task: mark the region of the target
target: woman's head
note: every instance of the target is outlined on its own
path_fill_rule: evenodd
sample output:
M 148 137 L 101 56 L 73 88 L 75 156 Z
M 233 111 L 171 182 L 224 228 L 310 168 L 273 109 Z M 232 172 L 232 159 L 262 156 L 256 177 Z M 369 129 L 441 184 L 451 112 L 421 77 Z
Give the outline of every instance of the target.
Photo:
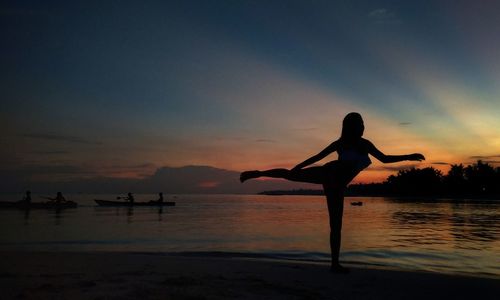
M 342 129 L 341 138 L 345 140 L 355 140 L 361 138 L 363 134 L 364 130 L 364 125 L 363 120 L 360 114 L 356 112 L 352 112 L 348 114 L 344 117 Z

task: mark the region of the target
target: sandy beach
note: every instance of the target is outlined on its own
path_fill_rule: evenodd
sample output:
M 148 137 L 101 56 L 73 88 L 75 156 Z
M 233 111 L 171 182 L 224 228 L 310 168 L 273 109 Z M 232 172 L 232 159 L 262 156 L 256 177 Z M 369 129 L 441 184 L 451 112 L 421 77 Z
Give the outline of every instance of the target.
M 1 299 L 495 299 L 500 293 L 500 279 L 469 277 L 419 272 L 411 272 L 353 267 L 349 275 L 331 274 L 326 265 L 288 261 L 259 260 L 237 257 L 171 255 L 128 253 L 95 252 L 91 253 L 2 252 L 0 263 L 0 291 Z

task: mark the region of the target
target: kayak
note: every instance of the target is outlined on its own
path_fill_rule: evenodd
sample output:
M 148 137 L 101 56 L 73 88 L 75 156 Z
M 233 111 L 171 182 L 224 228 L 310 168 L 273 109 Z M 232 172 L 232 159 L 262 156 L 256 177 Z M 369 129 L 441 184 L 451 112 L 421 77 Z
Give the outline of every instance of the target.
M 58 203 L 52 201 L 46 202 L 32 202 L 28 203 L 20 201 L 16 201 L 12 202 L 0 202 L 0 208 L 6 208 L 29 209 L 52 209 L 71 208 L 75 208 L 79 205 L 75 202 L 71 201 L 69 201 Z
M 162 202 L 155 201 L 143 202 L 132 202 L 134 203 L 127 201 L 118 201 L 104 200 L 94 199 L 95 202 L 100 206 L 175 206 L 176 202 L 170 202 L 166 201 Z

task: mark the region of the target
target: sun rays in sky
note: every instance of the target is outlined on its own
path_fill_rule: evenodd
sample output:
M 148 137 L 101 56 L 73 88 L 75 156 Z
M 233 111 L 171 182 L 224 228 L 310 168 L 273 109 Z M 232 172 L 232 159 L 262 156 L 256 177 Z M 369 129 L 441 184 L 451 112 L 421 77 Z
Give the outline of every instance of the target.
M 0 9 L 2 48 L 1 94 L 2 98 L 1 122 L 4 147 L 0 151 L 4 173 L 15 170 L 42 177 L 144 177 L 163 166 L 206 165 L 232 170 L 290 167 L 321 150 L 340 135 L 342 117 L 354 110 L 363 114 L 366 126 L 365 136 L 387 155 L 421 151 L 428 158 L 420 167 L 433 166 L 446 172 L 450 163 L 472 163 L 478 156 L 496 165 L 500 159 L 500 41 L 499 3 L 485 1 L 477 4 L 470 1 L 314 1 L 221 1 L 216 4 L 194 1 L 178 3 L 149 2 L 145 4 L 130 2 L 105 3 L 84 1 L 80 3 L 50 2 L 3 3 Z M 356 179 L 361 182 L 378 181 L 410 164 L 387 165 L 376 163 Z

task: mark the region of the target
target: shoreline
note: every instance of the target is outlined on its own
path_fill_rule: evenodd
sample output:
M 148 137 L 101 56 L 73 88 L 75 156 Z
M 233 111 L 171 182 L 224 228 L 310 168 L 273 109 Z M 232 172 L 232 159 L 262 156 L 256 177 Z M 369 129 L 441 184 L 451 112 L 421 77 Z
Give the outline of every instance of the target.
M 383 268 L 352 266 L 349 274 L 331 274 L 327 264 L 321 263 L 242 257 L 220 253 L 216 255 L 176 253 L 84 252 L 0 252 L 0 294 L 3 299 L 211 299 L 416 299 L 468 299 L 472 298 L 495 299 L 500 292 L 500 279 L 473 277 L 413 271 L 402 271 Z

